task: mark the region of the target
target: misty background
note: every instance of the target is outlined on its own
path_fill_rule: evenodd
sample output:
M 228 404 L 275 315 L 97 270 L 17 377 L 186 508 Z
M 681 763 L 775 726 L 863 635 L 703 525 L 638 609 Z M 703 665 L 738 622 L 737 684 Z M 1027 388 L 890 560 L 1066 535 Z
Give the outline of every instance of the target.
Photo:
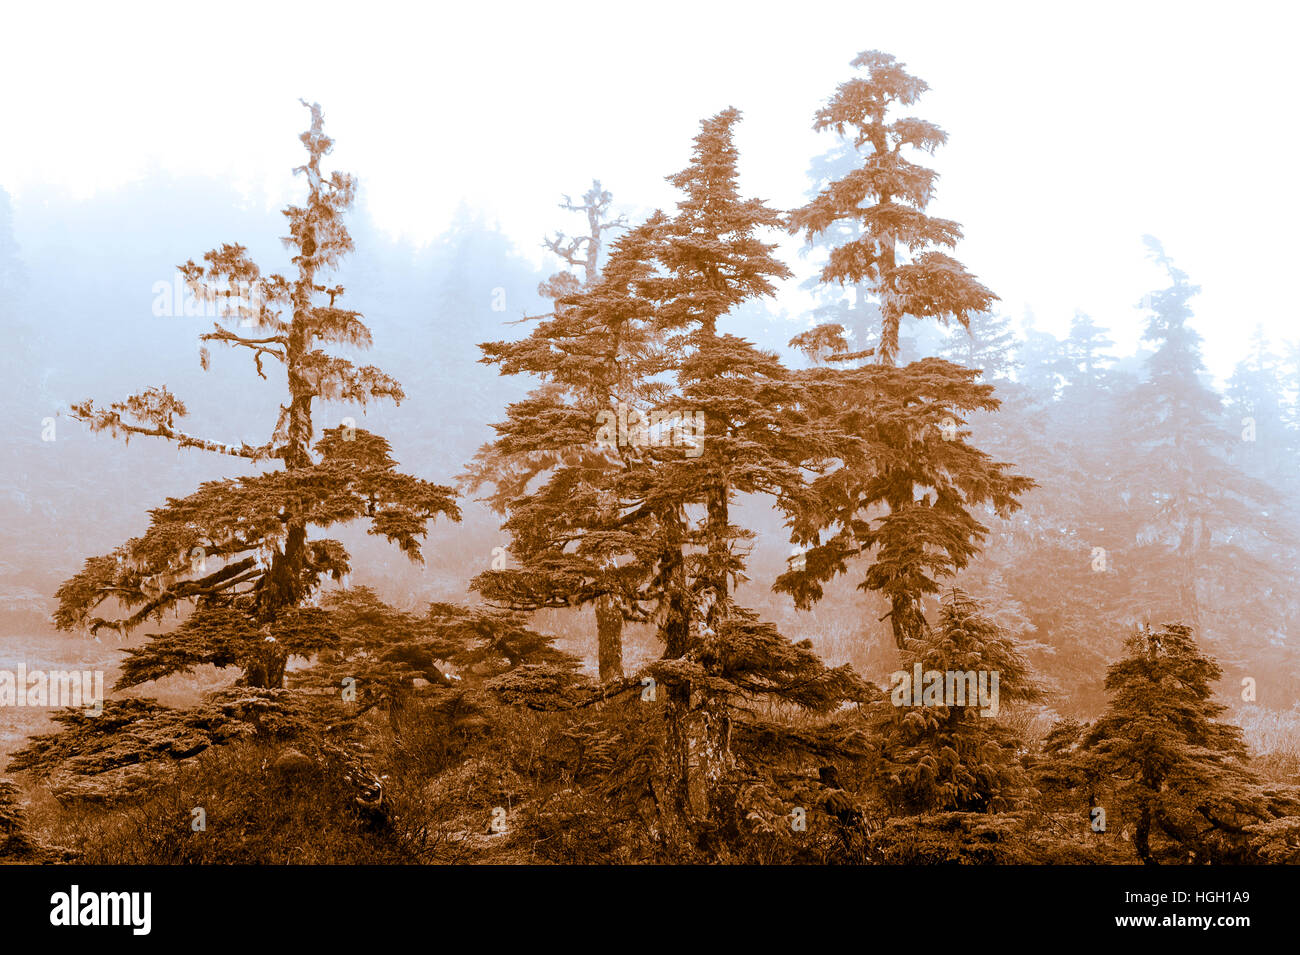
M 562 264 L 541 248 L 544 235 L 583 227 L 557 204 L 599 179 L 633 224 L 674 198 L 663 176 L 685 165 L 698 119 L 731 104 L 745 111 L 738 133 L 743 190 L 786 210 L 807 200 L 810 166 L 835 148 L 834 136 L 812 133 L 811 116 L 861 47 L 889 49 L 931 84 L 923 114 L 948 130 L 934 212 L 963 223 L 962 261 L 1003 300 L 970 336 L 908 323 L 905 359 L 936 354 L 986 371 L 1005 407 L 973 425 L 975 443 L 1040 483 L 959 580 L 1029 646 L 1060 713 L 1092 717 L 1104 703 L 1100 682 L 1128 627 L 1163 612 L 1161 539 L 1131 522 L 1131 492 L 1153 476 L 1132 471 L 1151 368 L 1143 298 L 1166 284 L 1141 241 L 1153 234 L 1202 291 L 1192 302 L 1201 372 L 1185 385 L 1215 394 L 1216 452 L 1244 484 L 1268 489 L 1265 504 L 1211 522 L 1231 557 L 1205 571 L 1204 640 L 1224 666 L 1228 702 L 1243 676 L 1258 680 L 1260 711 L 1285 712 L 1300 699 L 1294 576 L 1300 565 L 1300 353 L 1290 304 L 1276 291 L 1295 254 L 1294 132 L 1281 122 L 1293 76 L 1286 36 L 1251 3 L 1185 17 L 1177 5 L 1098 5 L 1081 12 L 942 4 L 926 19 L 865 5 L 747 5 L 729 10 L 670 3 L 648 18 L 589 4 L 512 10 L 507 31 L 490 9 L 417 13 L 379 4 L 361 22 L 347 5 L 315 4 L 310 15 L 232 3 L 215 15 L 153 7 L 109 45 L 96 28 L 119 14 L 84 7 L 57 63 L 16 42 L 1 65 L 0 126 L 0 317 L 7 341 L 0 389 L 12 440 L 0 471 L 0 664 L 112 666 L 117 639 L 55 633 L 48 621 L 54 590 L 82 564 L 146 528 L 149 509 L 210 479 L 241 474 L 241 463 L 138 438 L 127 447 L 62 415 L 74 400 L 105 404 L 163 383 L 188 404 L 193 432 L 236 442 L 265 440 L 281 397 L 244 355 L 214 347 L 210 372 L 200 369 L 196 339 L 213 318 L 156 314 L 157 284 L 174 282 L 176 266 L 224 242 L 241 242 L 269 271 L 284 264 L 282 205 L 298 196 L 300 96 L 320 101 L 338 146 L 329 164 L 360 177 L 360 201 L 348 221 L 357 247 L 336 276 L 374 333 L 367 359 L 399 379 L 409 397 L 397 408 L 321 407 L 318 432 L 348 417 L 389 438 L 403 471 L 450 484 L 529 382 L 504 379 L 478 361 L 477 343 L 526 334 L 522 319 L 547 309 L 536 287 Z M 767 588 L 792 551 L 779 517 L 755 504 L 740 521 L 760 529 L 744 598 L 795 639 L 809 637 L 828 664 L 851 662 L 872 679 L 894 668 L 893 643 L 876 601 L 842 577 L 814 612 L 801 613 Z M 466 502 L 464 523 L 432 525 L 423 568 L 356 531 L 341 534 L 355 555 L 355 578 L 403 609 L 466 596 L 466 584 L 507 543 L 487 509 Z M 796 273 L 776 298 L 731 315 L 728 329 L 801 364 L 786 342 L 819 319 L 866 327 L 870 315 L 809 285 L 823 257 L 784 237 L 782 256 Z M 538 615 L 590 664 L 596 651 L 590 611 Z M 13 36 L 61 34 L 67 8 L 12 13 Z M 167 701 L 232 678 L 211 671 L 148 692 Z M 41 713 L 0 711 L 3 749 L 31 730 Z M 650 628 L 629 627 L 628 668 L 659 653 Z

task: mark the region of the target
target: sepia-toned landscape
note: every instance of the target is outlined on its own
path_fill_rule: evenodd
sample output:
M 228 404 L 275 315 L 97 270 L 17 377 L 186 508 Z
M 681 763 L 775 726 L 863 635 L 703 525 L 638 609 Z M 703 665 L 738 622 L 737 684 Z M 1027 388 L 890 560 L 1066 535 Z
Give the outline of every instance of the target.
M 790 54 L 827 82 L 773 94 L 772 63 L 726 34 L 727 16 L 702 12 L 725 69 L 705 80 L 707 43 L 663 50 L 658 80 L 619 63 L 620 43 L 640 65 L 654 43 L 613 17 L 593 76 L 562 46 L 559 73 L 539 75 L 503 55 L 454 90 L 306 67 L 291 96 L 267 78 L 264 108 L 203 78 L 192 93 L 207 135 L 174 146 L 205 153 L 218 172 L 152 158 L 130 175 L 108 171 L 133 149 L 137 102 L 59 98 L 40 121 L 61 128 L 95 114 L 77 148 L 103 180 L 0 163 L 0 314 L 7 449 L 0 485 L 0 862 L 57 865 L 692 864 L 761 865 L 1259 865 L 1300 863 L 1300 343 L 1272 254 L 1291 255 L 1295 191 L 1279 190 L 1268 235 L 1226 208 L 1268 177 L 1225 156 L 1219 179 L 1184 197 L 1201 210 L 1181 235 L 1176 163 L 1132 140 L 1096 154 L 1082 144 L 1109 129 L 1079 116 L 1080 157 L 1040 128 L 997 71 L 945 66 L 918 10 L 888 30 L 836 7 L 838 27 Z M 489 72 L 512 87 L 541 84 L 554 113 L 539 122 L 526 103 L 461 129 L 431 101 L 473 96 Z M 1149 101 L 1138 61 L 1123 61 L 1114 129 L 1184 105 L 1173 85 Z M 1152 125 L 1153 142 L 1265 137 L 1253 112 L 1235 130 Z M 1193 53 L 1149 28 L 1123 41 L 1194 74 Z M 355 48 L 378 64 L 386 48 L 339 28 L 310 52 L 328 60 Z M 1069 102 L 1083 80 L 1065 67 L 1021 79 Z M 1096 217 L 1060 216 L 1076 190 Z M 1286 90 L 1254 88 L 1275 109 Z

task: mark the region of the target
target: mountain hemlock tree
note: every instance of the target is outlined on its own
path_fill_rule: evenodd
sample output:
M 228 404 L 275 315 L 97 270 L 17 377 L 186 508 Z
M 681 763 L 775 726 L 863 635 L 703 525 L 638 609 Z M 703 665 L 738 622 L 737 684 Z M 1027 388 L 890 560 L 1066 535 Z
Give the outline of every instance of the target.
M 811 202 L 790 214 L 790 230 L 815 237 L 842 219 L 860 222 L 859 237 L 834 248 L 822 273 L 823 282 L 864 283 L 880 303 L 881 333 L 874 353 L 880 363 L 893 364 L 899 351 L 899 332 L 903 317 L 933 318 L 946 323 L 953 318 L 965 326 L 971 314 L 987 310 L 997 297 L 970 275 L 960 263 L 935 247 L 952 248 L 962 236 L 958 223 L 925 214 L 938 174 L 903 157 L 904 146 L 930 153 L 947 141 L 947 134 L 934 124 L 911 117 L 889 120 L 891 106 L 910 106 L 929 88 L 925 82 L 909 74 L 894 57 L 876 50 L 857 55 L 851 66 L 867 70 L 867 77 L 847 80 L 816 116 L 814 130 L 834 129 L 841 136 L 850 135 L 857 151 L 869 146 L 861 167 L 826 185 Z
M 1027 310 L 1022 325 L 1022 338 L 1016 353 L 1019 368 L 1017 379 L 1037 400 L 1040 405 L 1047 405 L 1056 398 L 1061 390 L 1063 381 L 1072 374 L 1075 368 L 1066 357 L 1070 347 L 1050 332 L 1037 329 L 1035 316 Z
M 588 234 L 567 239 L 560 233 L 546 243 L 549 248 L 572 266 L 580 263 L 583 270 L 583 287 L 591 289 L 599 277 L 600 252 L 603 246 L 605 232 L 627 226 L 622 215 L 610 217 L 608 213 L 613 196 L 596 180 L 584 196 L 581 205 L 574 204 L 566 195 L 563 209 L 585 213 L 588 223 Z M 609 595 L 601 595 L 595 601 L 599 677 L 603 682 L 623 677 L 622 641 L 623 613 L 616 599 Z M 608 510 L 614 505 L 608 492 L 601 497 L 601 506 Z M 558 296 L 553 296 L 559 308 Z
M 1164 252 L 1157 240 L 1146 238 L 1152 257 L 1168 272 L 1170 286 L 1145 298 L 1153 311 L 1143 337 L 1156 347 L 1147 361 L 1148 378 L 1130 396 L 1132 410 L 1144 410 L 1136 437 L 1144 472 L 1133 501 L 1139 523 L 1138 544 L 1153 543 L 1162 551 L 1168 551 L 1170 560 L 1162 561 L 1173 577 L 1149 582 L 1157 590 L 1172 590 L 1173 606 L 1165 601 L 1159 612 L 1176 613 L 1196 631 L 1202 627 L 1201 599 L 1196 572 L 1201 557 L 1208 557 L 1213 531 L 1206 522 L 1223 490 L 1224 456 L 1230 444 L 1229 435 L 1220 429 L 1221 403 L 1217 395 L 1199 380 L 1203 370 L 1199 349 L 1200 336 L 1188 323 L 1193 314 L 1188 301 L 1200 291 Z
M 669 180 L 684 193 L 673 218 L 658 212 L 618 241 L 597 285 L 575 294 L 522 351 L 501 350 L 505 370 L 523 354 L 557 374 L 595 376 L 625 401 L 628 420 L 600 439 L 599 406 L 570 400 L 520 402 L 498 428 L 503 451 L 543 450 L 564 460 L 527 496 L 520 483 L 507 525 L 522 568 L 488 571 L 474 581 L 485 597 L 520 608 L 565 604 L 613 592 L 641 619 L 656 621 L 664 655 L 640 675 L 653 679 L 663 734 L 658 770 L 637 778 L 650 789 L 657 810 L 656 833 L 669 845 L 688 853 L 720 828 L 749 818 L 741 793 L 770 792 L 773 739 L 815 739 L 832 752 L 832 734 L 796 733 L 753 712 L 753 701 L 767 698 L 825 714 L 869 691 L 848 669 L 827 669 L 806 644 L 794 645 L 733 600 L 732 590 L 745 568 L 744 542 L 753 534 L 730 521 L 733 497 L 749 493 L 799 497 L 804 483 L 797 462 L 810 453 L 796 412 L 798 390 L 777 358 L 718 328 L 720 319 L 747 300 L 772 293 L 774 280 L 789 274 L 757 232 L 781 222 L 761 201 L 740 198 L 732 129 L 740 114 L 730 108 L 702 122 L 689 167 Z M 612 513 L 602 504 L 608 487 L 619 505 Z
M 485 711 L 484 691 L 495 692 L 499 701 L 539 708 L 560 709 L 587 690 L 576 673 L 580 661 L 552 646 L 553 637 L 528 629 L 521 614 L 478 607 L 463 607 L 439 602 L 431 604 L 424 616 L 396 609 L 379 599 L 373 590 L 362 586 L 332 591 L 321 601 L 341 639 L 320 654 L 314 665 L 292 673 L 294 687 L 330 692 L 350 679 L 356 695 L 342 715 L 352 723 L 373 707 L 385 710 L 395 735 L 401 737 L 401 714 L 412 700 L 432 701 L 442 711 L 462 705 L 466 715 Z
M 999 812 L 1013 809 L 1028 796 L 1028 786 L 1017 758 L 1018 738 L 1013 730 L 995 718 L 1002 707 L 1032 702 L 1042 698 L 1014 641 L 965 592 L 955 589 L 945 595 L 936 626 L 919 640 L 912 641 L 903 655 L 903 671 L 910 679 L 918 663 L 922 673 L 958 674 L 953 690 L 961 689 L 958 706 L 948 697 L 921 705 L 923 688 L 909 685 L 912 699 L 902 705 L 878 702 L 875 709 L 884 716 L 876 724 L 880 761 L 878 769 L 885 797 L 894 809 L 909 813 L 933 811 L 974 812 Z M 994 706 L 984 708 L 978 697 L 978 680 L 984 677 Z M 975 686 L 962 681 L 962 674 L 977 674 Z M 991 684 L 992 674 L 997 674 L 998 684 Z
M 851 352 L 839 326 L 823 326 L 796 338 L 791 344 L 828 353 L 830 361 L 849 361 L 874 355 L 875 363 L 857 368 L 813 368 L 805 374 L 810 412 L 823 423 L 825 434 L 810 505 L 789 509 L 793 543 L 807 547 L 802 566 L 783 574 L 776 584 L 804 608 L 823 596 L 822 583 L 845 571 L 851 557 L 870 555 L 861 589 L 882 593 L 889 602 L 888 618 L 899 650 L 926 631 L 922 599 L 939 591 L 938 578 L 964 568 L 989 530 L 972 513 L 982 506 L 1003 517 L 1019 507 L 1018 497 L 1035 485 L 969 444 L 965 415 L 998 408 L 991 384 L 979 382 L 980 372 L 930 357 L 896 368 L 901 321 L 907 316 L 969 325 L 972 316 L 987 311 L 996 297 L 950 256 L 932 247 L 953 247 L 962 234 L 958 223 L 926 215 L 937 174 L 904 158 L 904 146 L 931 152 L 947 138 L 940 128 L 917 118 L 888 119 L 892 105 L 910 106 L 928 87 L 887 54 L 869 50 L 852 60 L 868 74 L 845 82 L 816 117 L 814 129 L 832 128 L 865 154 L 861 166 L 825 186 L 811 202 L 790 214 L 788 227 L 812 240 L 846 218 L 860 224 L 860 236 L 833 249 L 821 276 L 825 282 L 865 283 L 880 304 L 881 330 L 878 346 L 866 353 Z
M 1215 837 L 1244 835 L 1246 826 L 1275 815 L 1267 810 L 1276 795 L 1258 792 L 1254 774 L 1245 766 L 1246 750 L 1240 727 L 1217 719 L 1228 709 L 1213 699 L 1213 684 L 1222 676 L 1219 666 L 1199 650 L 1189 627 L 1172 623 L 1157 630 L 1142 626 L 1126 642 L 1126 655 L 1108 669 L 1105 686 L 1111 698 L 1106 713 L 1086 731 L 1073 759 L 1118 800 L 1118 807 L 1134 824 L 1133 847 L 1144 864 L 1155 864 L 1161 859 L 1150 838 L 1157 830 L 1180 848 L 1176 862 L 1189 850 L 1194 860 L 1209 861 Z
M 1143 337 L 1156 347 L 1146 362 L 1147 378 L 1128 394 L 1126 410 L 1133 424 L 1124 432 L 1130 443 L 1125 487 L 1133 537 L 1128 556 L 1135 619 L 1180 619 L 1211 642 L 1238 619 L 1252 620 L 1262 595 L 1290 593 L 1285 572 L 1273 564 L 1269 554 L 1291 537 L 1288 527 L 1270 518 L 1272 491 L 1233 464 L 1231 451 L 1243 438 L 1223 428 L 1222 401 L 1204 380 L 1199 336 L 1190 323 L 1193 314 L 1189 302 L 1200 290 L 1173 263 L 1156 239 L 1146 238 L 1153 258 L 1168 274 L 1171 285 L 1147 297 L 1152 313 Z
M 837 326 L 844 329 L 855 353 L 867 353 L 878 334 L 880 323 L 880 307 L 871 298 L 870 288 L 862 281 L 832 285 L 825 282 L 820 275 L 812 275 L 800 287 L 810 290 L 817 300 L 810 318 L 820 326 Z M 842 141 L 822 155 L 814 158 L 807 173 L 812 185 L 805 195 L 811 200 L 830 184 L 849 174 L 856 168 L 858 153 L 852 142 Z M 863 234 L 861 223 L 855 219 L 846 217 L 831 222 L 825 230 L 812 237 L 801 253 L 805 255 L 814 250 L 831 250 L 839 245 L 859 240 Z M 845 292 L 852 292 L 846 300 Z
M 990 383 L 997 382 L 1000 386 L 1010 383 L 1010 377 L 1017 364 L 1015 359 L 1016 343 L 1015 333 L 1008 316 L 986 312 L 970 314 L 965 327 L 951 330 L 938 356 L 967 368 L 981 372 L 981 380 Z
M 871 699 L 871 690 L 848 667 L 826 668 L 807 642 L 793 643 L 734 599 L 734 586 L 744 579 L 751 531 L 732 522 L 732 504 L 739 495 L 760 495 L 781 501 L 808 503 L 802 463 L 815 453 L 820 435 L 802 413 L 799 382 L 776 357 L 718 326 L 746 301 L 771 295 L 775 281 L 790 275 L 759 231 L 780 225 L 780 217 L 758 200 L 740 198 L 733 129 L 740 112 L 730 108 L 702 122 L 688 168 L 668 179 L 683 193 L 674 216 L 655 229 L 657 271 L 644 283 L 673 384 L 659 399 L 657 411 L 696 417 L 697 433 L 681 443 L 648 447 L 650 466 L 629 470 L 621 484 L 626 517 L 655 548 L 651 588 L 659 598 L 658 624 L 665 654 L 647 672 L 663 686 L 666 753 L 674 782 L 668 823 L 701 846 L 726 833 L 775 831 L 794 796 L 783 778 L 791 762 L 860 754 L 860 734 L 835 720 L 842 706 Z M 794 726 L 770 707 L 786 704 L 807 713 L 806 721 Z
M 355 698 L 346 701 L 357 704 L 349 715 L 354 720 L 372 708 L 386 709 L 392 727 L 397 731 L 396 715 L 420 679 L 434 688 L 454 685 L 439 663 L 450 659 L 459 645 L 439 638 L 429 620 L 387 605 L 367 586 L 354 586 L 325 593 L 320 604 L 329 615 L 329 623 L 340 638 L 320 650 L 313 665 L 289 674 L 289 686 L 333 694 L 341 687 L 353 689 Z
M 779 417 L 782 404 L 790 404 L 786 372 L 774 355 L 762 353 L 746 340 L 718 332 L 718 320 L 748 299 L 774 294 L 773 281 L 791 276 L 788 268 L 771 254 L 776 245 L 761 242 L 755 232 L 780 226 L 782 219 L 759 200 L 741 200 L 737 187 L 737 151 L 732 141 L 732 128 L 741 114 L 730 108 L 702 123 L 689 167 L 668 180 L 686 195 L 678 204 L 678 214 L 660 229 L 658 237 L 662 272 L 653 278 L 652 294 L 658 304 L 654 320 L 682 355 L 676 370 L 681 401 L 704 414 L 707 435 L 696 455 L 684 456 L 674 477 L 678 484 L 698 482 L 706 512 L 702 539 L 708 557 L 708 622 L 726 615 L 731 581 L 736 575 L 729 508 L 735 493 L 765 491 L 779 495 L 802 484 L 790 455 L 792 436 L 780 436 L 790 419 Z
M 1115 343 L 1106 335 L 1105 329 L 1097 325 L 1090 316 L 1077 311 L 1071 322 L 1070 334 L 1064 345 L 1066 360 L 1070 369 L 1067 373 L 1066 387 L 1079 389 L 1091 399 L 1104 380 L 1106 368 L 1114 361 L 1106 350 Z
M 635 238 L 616 259 L 609 283 L 598 289 L 606 232 L 627 227 L 623 216 L 610 216 L 612 195 L 595 180 L 578 205 L 567 194 L 560 208 L 586 214 L 588 234 L 571 237 L 559 232 L 543 244 L 570 266 L 584 270 L 581 281 L 570 271 L 557 272 L 539 286 L 539 293 L 555 302 L 553 314 L 524 341 L 484 343 L 484 361 L 500 365 L 503 374 L 531 373 L 545 382 L 509 413 L 536 419 L 544 407 L 555 414 L 562 408 L 580 408 L 586 413 L 609 412 L 619 421 L 619 408 L 629 400 L 628 377 L 619 367 L 630 358 L 619 331 L 627 322 L 603 323 L 599 306 L 620 299 L 627 291 L 627 283 L 636 275 Z M 513 504 L 533 480 L 560 464 L 564 448 L 554 443 L 546 451 L 534 440 L 524 450 L 508 451 L 509 446 L 519 447 L 521 432 L 507 423 L 497 429 L 502 436 L 479 452 L 464 478 L 471 492 L 489 483 L 495 486 L 487 501 L 500 514 L 509 515 Z M 606 592 L 589 597 L 595 608 L 598 670 L 602 682 L 623 677 L 622 638 L 625 609 L 614 594 Z M 596 509 L 610 519 L 617 509 L 607 479 L 609 466 L 616 466 L 615 448 L 604 448 L 604 467 L 600 466 L 601 453 L 586 456 L 579 472 L 568 472 L 597 491 Z M 567 525 L 571 520 L 562 510 L 549 512 L 550 519 Z M 522 542 L 511 551 L 522 560 L 529 550 Z M 537 521 L 542 515 L 533 508 L 529 520 Z M 551 589 L 551 595 L 559 599 L 559 589 Z M 534 559 L 527 566 L 540 567 Z
M 657 571 L 667 599 L 659 633 L 666 646 L 658 677 L 667 689 L 666 714 L 671 758 L 676 761 L 678 811 L 688 818 L 715 814 L 716 784 L 732 771 L 727 684 L 712 679 L 699 655 L 717 641 L 723 662 L 728 642 L 751 643 L 760 632 L 770 639 L 782 639 L 770 628 L 761 631 L 732 601 L 732 584 L 743 577 L 744 559 L 736 544 L 754 536 L 731 523 L 730 506 L 737 493 L 765 493 L 779 498 L 802 491 L 795 421 L 784 411 L 794 404 L 787 373 L 775 355 L 760 352 L 747 340 L 719 332 L 718 321 L 746 300 L 774 293 L 774 281 L 792 274 L 757 235 L 760 229 L 779 227 L 782 217 L 759 200 L 741 198 L 738 189 L 738 154 L 732 136 L 740 112 L 732 107 L 702 122 L 688 167 L 668 179 L 683 193 L 675 215 L 657 231 L 657 253 L 661 268 L 647 283 L 656 305 L 654 323 L 667 337 L 674 358 L 675 393 L 666 398 L 687 414 L 703 415 L 705 431 L 698 444 L 656 461 L 639 493 L 645 510 L 654 514 L 662 550 Z
M 314 446 L 313 403 L 322 400 L 356 403 L 403 398 L 401 385 L 373 365 L 359 367 L 320 346 L 370 347 L 371 336 L 359 313 L 339 306 L 343 287 L 318 285 L 320 274 L 336 266 L 353 245 L 342 218 L 354 199 L 355 181 L 351 174 L 321 172 L 320 161 L 332 149 L 319 106 L 311 103 L 312 125 L 301 137 L 309 161 L 294 171 L 307 176 L 307 203 L 286 207 L 293 274 L 264 273 L 240 245 L 226 244 L 179 268 L 196 297 L 218 303 L 221 320 L 200 339 L 248 350 L 261 377 L 268 359 L 285 367 L 287 400 L 267 441 L 263 445 L 233 444 L 197 437 L 177 427 L 187 408 L 166 387 L 149 389 L 103 409 L 88 400 L 73 406 L 72 415 L 96 430 L 126 437 L 149 436 L 258 464 L 279 461 L 282 467 L 241 478 L 206 482 L 192 494 L 153 509 L 148 530 L 106 555 L 87 559 L 83 570 L 60 587 L 55 622 L 62 629 L 107 627 L 123 634 L 188 603 L 194 611 L 176 631 L 151 636 L 145 647 L 130 649 L 117 687 L 129 687 L 203 664 L 242 669 L 242 682 L 251 687 L 280 688 L 289 656 L 311 654 L 335 640 L 324 611 L 302 605 L 328 576 L 338 581 L 350 570 L 349 555 L 339 540 L 310 538 L 307 530 L 368 518 L 371 533 L 385 537 L 418 562 L 428 522 L 440 515 L 459 521 L 451 489 L 398 472 L 386 439 L 346 424 L 325 430 Z M 96 609 L 110 599 L 121 610 L 116 617 L 96 616 Z M 208 367 L 206 346 L 200 360 Z

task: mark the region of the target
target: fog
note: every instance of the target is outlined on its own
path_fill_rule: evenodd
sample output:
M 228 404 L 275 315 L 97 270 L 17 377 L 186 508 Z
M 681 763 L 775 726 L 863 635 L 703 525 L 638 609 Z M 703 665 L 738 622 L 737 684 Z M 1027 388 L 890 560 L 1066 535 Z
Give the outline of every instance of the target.
M 1187 5 L 1095 5 L 1082 12 L 940 3 L 926 14 L 851 4 L 656 7 L 653 17 L 596 4 L 411 13 L 399 5 L 315 5 L 309 15 L 233 3 L 213 13 L 139 6 L 128 31 L 108 11 L 88 6 L 65 34 L 58 9 L 15 12 L 17 42 L 0 64 L 0 124 L 0 317 L 6 340 L 0 397 L 12 440 L 0 468 L 0 664 L 106 668 L 115 704 L 149 698 L 185 708 L 222 689 L 279 690 L 350 676 L 359 664 L 324 649 L 284 650 L 279 673 L 218 651 L 158 664 L 149 641 L 203 617 L 204 598 L 180 600 L 120 635 L 93 623 L 75 587 L 122 588 L 87 561 L 104 554 L 160 575 L 151 558 L 116 550 L 150 534 L 206 482 L 273 476 L 293 441 L 255 460 L 178 446 L 169 424 L 114 433 L 74 407 L 91 398 L 100 409 L 163 385 L 187 406 L 180 430 L 232 446 L 268 443 L 293 382 L 277 361 L 198 337 L 226 324 L 187 288 L 177 269 L 228 243 L 323 299 L 336 284 L 374 341 L 363 350 L 352 327 L 320 333 L 356 366 L 373 365 L 401 383 L 403 401 L 345 402 L 323 385 L 307 402 L 311 434 L 381 435 L 416 490 L 356 492 L 361 509 L 332 534 L 351 552 L 347 573 L 303 587 L 284 607 L 333 614 L 363 635 L 425 625 L 422 663 L 391 678 L 404 686 L 503 693 L 495 679 L 553 665 L 565 708 L 582 688 L 621 685 L 691 656 L 673 644 L 669 573 L 610 583 L 672 519 L 701 523 L 678 552 L 736 561 L 729 571 L 699 571 L 701 641 L 769 620 L 781 638 L 881 689 L 913 644 L 972 600 L 1039 681 L 1002 718 L 1035 754 L 1052 728 L 1108 714 L 1108 677 L 1145 627 L 1186 626 L 1222 669 L 1213 692 L 1253 757 L 1270 759 L 1300 748 L 1300 340 L 1280 286 L 1290 273 L 1298 214 L 1289 38 L 1253 3 L 1186 16 Z M 596 180 L 609 194 L 601 270 L 619 237 L 652 235 L 659 277 L 653 320 L 600 303 L 648 337 L 609 362 L 645 407 L 716 398 L 745 374 L 682 359 L 701 340 L 780 368 L 731 404 L 790 415 L 736 440 L 747 452 L 783 428 L 798 447 L 752 481 L 735 461 L 648 452 L 642 482 L 665 481 L 661 454 L 684 471 L 671 520 L 644 484 L 546 486 L 586 445 L 547 445 L 590 410 L 576 382 L 546 363 L 596 346 L 571 329 L 530 353 L 522 343 L 594 300 L 548 294 L 548 288 L 609 290 L 543 245 L 547 237 L 586 235 L 582 198 Z M 839 136 L 812 126 L 861 49 L 889 50 L 930 89 L 896 110 L 938 124 L 948 135 L 911 158 L 939 174 L 927 214 L 960 224 L 949 250 L 976 305 L 904 312 L 895 357 L 869 274 L 841 284 L 820 278 L 842 233 L 807 238 L 809 208 L 825 185 L 852 169 Z M 666 249 L 699 237 L 651 217 L 700 215 L 668 177 L 699 162 L 700 142 L 729 105 L 742 111 L 733 131 L 739 192 L 772 210 L 753 232 L 771 246 L 770 295 L 745 289 L 704 319 Z M 294 211 L 325 188 L 300 171 L 314 102 L 335 145 L 322 168 L 357 176 L 356 198 L 302 226 Z M 913 551 L 889 549 L 869 522 L 910 511 L 918 500 L 953 519 Z M 311 443 L 299 449 L 314 486 L 284 491 L 284 521 L 312 493 L 330 515 L 347 494 L 318 490 L 345 466 Z M 0 711 L 5 758 L 52 725 L 53 707 Z M 506 505 L 464 477 L 473 466 L 528 468 L 547 459 Z M 620 662 L 610 671 L 594 614 L 617 597 L 625 613 Z M 385 511 L 384 493 L 429 509 L 430 485 L 450 488 L 462 515 Z M 817 484 L 872 440 L 860 488 Z M 496 628 L 514 634 L 477 651 L 444 652 L 446 636 Z M 256 591 L 256 626 L 280 625 L 258 585 L 210 604 L 228 610 Z M 915 435 L 948 428 L 967 458 L 948 458 Z M 483 359 L 488 342 L 512 343 L 519 375 Z M 255 564 L 289 559 L 289 538 L 268 533 Z M 355 248 L 312 258 L 335 235 L 337 210 Z M 909 466 L 906 496 L 867 498 Z M 931 400 L 949 410 L 918 428 L 908 415 Z M 238 568 L 226 530 L 204 545 Z M 513 650 L 524 618 L 547 639 Z M 598 495 L 613 495 L 624 510 L 596 521 Z M 403 553 L 416 518 L 422 561 Z M 201 517 L 167 528 L 188 542 Z M 554 502 L 574 501 L 573 527 Z M 809 397 L 836 381 L 836 399 Z

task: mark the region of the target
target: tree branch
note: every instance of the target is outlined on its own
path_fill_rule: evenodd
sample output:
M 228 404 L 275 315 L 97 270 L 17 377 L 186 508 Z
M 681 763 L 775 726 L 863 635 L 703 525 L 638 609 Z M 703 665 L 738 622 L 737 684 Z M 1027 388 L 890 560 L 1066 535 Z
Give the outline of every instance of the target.
M 94 430 L 111 430 L 115 433 L 119 431 L 145 436 L 160 437 L 174 442 L 179 447 L 188 447 L 255 461 L 280 456 L 271 442 L 255 448 L 242 441 L 240 447 L 195 436 L 161 423 L 149 427 L 124 421 L 119 413 L 114 411 L 95 411 L 87 406 L 75 406 L 68 414 L 71 418 L 90 424 Z

